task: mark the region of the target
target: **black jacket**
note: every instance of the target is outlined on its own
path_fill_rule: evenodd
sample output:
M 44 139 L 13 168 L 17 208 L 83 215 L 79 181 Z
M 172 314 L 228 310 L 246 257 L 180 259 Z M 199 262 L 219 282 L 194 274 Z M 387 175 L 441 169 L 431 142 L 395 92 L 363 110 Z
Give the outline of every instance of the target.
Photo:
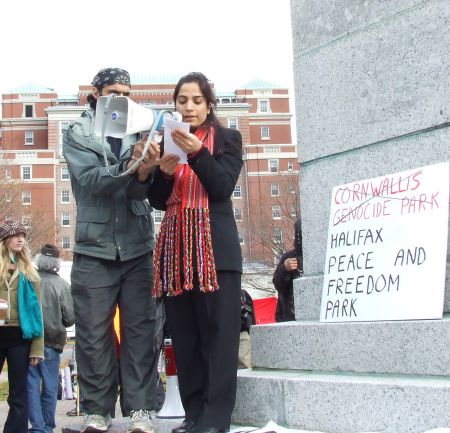
M 242 157 L 242 139 L 239 131 L 226 128 L 217 128 L 215 136 L 215 149 L 220 148 L 219 152 L 210 153 L 207 148 L 204 148 L 188 160 L 189 165 L 198 177 L 208 194 L 210 215 L 211 233 L 216 269 L 242 272 L 242 258 L 237 228 L 236 226 L 231 198 L 243 164 Z M 173 185 L 173 179 L 167 180 L 157 168 L 148 196 L 151 205 L 156 209 L 166 210 L 165 204 L 172 191 Z

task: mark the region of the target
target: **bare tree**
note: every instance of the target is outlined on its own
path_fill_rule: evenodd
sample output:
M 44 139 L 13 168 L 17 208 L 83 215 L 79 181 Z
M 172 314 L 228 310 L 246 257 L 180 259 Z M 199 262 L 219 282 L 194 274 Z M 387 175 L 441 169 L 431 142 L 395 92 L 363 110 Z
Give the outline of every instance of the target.
M 299 176 L 297 173 L 292 174 L 284 173 L 275 179 L 268 181 L 270 183 L 271 193 L 270 201 L 266 203 L 259 203 L 256 209 L 251 209 L 252 217 L 252 226 L 250 229 L 250 235 L 254 251 L 255 259 L 269 265 L 273 265 L 282 253 L 292 248 L 294 233 L 294 223 L 300 215 Z
M 25 184 L 22 180 L 10 178 L 9 163 L 4 159 L 0 159 L 0 223 L 9 218 L 21 220 L 27 229 L 27 238 L 33 255 L 46 243 L 56 243 L 57 235 L 57 230 L 52 211 L 35 205 L 27 204 L 27 196 Z

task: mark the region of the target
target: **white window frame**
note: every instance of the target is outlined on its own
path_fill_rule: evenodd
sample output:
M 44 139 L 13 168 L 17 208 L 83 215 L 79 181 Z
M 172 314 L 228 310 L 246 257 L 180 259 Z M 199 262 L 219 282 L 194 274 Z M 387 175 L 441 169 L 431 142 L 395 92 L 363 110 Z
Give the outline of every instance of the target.
M 270 140 L 270 128 L 267 126 L 261 126 L 261 140 Z
M 271 197 L 279 197 L 280 195 L 280 191 L 279 184 L 277 183 L 271 183 Z
M 11 168 L 9 167 L 5 167 L 5 179 L 11 179 Z
M 33 104 L 24 104 L 23 109 L 23 118 L 34 118 L 35 116 L 35 105 Z M 32 115 L 28 117 L 26 115 L 26 107 L 29 106 L 31 107 Z
M 228 120 L 228 127 L 232 129 L 238 130 L 239 128 L 238 117 L 229 117 Z
M 259 99 L 258 102 L 258 112 L 261 113 L 269 113 L 270 111 L 270 104 L 269 99 Z
M 64 181 L 70 180 L 70 175 L 68 167 L 69 166 L 63 165 L 61 167 L 61 180 Z
M 272 219 L 275 220 L 280 220 L 281 218 L 281 206 L 277 205 L 273 205 L 272 208 Z
M 22 191 L 22 204 L 25 205 L 31 205 L 32 201 L 32 195 L 30 191 Z
M 241 186 L 242 185 L 236 184 L 234 188 L 233 194 L 233 198 L 241 198 L 242 196 L 241 190 Z
M 64 131 L 68 129 L 70 124 L 70 122 L 68 121 L 60 121 L 59 124 L 59 150 L 61 157 L 63 153 L 63 152 L 62 148 L 63 144 Z
M 63 236 L 61 240 L 61 245 L 62 249 L 67 250 L 69 250 L 71 247 L 71 241 L 70 236 Z
M 63 212 L 61 215 L 61 223 L 62 227 L 70 227 L 70 213 L 66 212 Z
M 279 169 L 279 160 L 277 159 L 269 159 L 268 162 L 269 165 L 268 170 L 271 173 L 278 173 Z
M 32 220 L 31 215 L 23 215 L 22 218 L 22 222 L 25 227 L 26 228 L 28 229 L 32 227 Z
M 32 178 L 32 166 L 30 165 L 22 165 L 21 168 L 21 179 L 24 180 L 31 180 Z M 25 172 L 28 168 L 29 170 L 29 176 L 26 177 L 25 174 Z
M 33 145 L 34 145 L 34 131 L 27 130 L 26 132 L 25 130 L 24 145 L 28 146 Z
M 153 212 L 153 219 L 155 224 L 161 224 L 163 217 L 163 211 L 161 210 L 154 209 Z
M 235 221 L 242 221 L 243 219 L 243 213 L 242 208 L 234 208 L 234 217 Z
M 65 204 L 69 204 L 70 202 L 70 191 L 68 190 L 61 190 L 61 203 Z
M 282 244 L 283 240 L 283 232 L 281 228 L 275 227 L 274 230 L 274 242 L 277 244 Z
M 6 191 L 5 194 L 5 201 L 6 203 L 10 203 L 12 200 L 11 192 L 10 191 Z

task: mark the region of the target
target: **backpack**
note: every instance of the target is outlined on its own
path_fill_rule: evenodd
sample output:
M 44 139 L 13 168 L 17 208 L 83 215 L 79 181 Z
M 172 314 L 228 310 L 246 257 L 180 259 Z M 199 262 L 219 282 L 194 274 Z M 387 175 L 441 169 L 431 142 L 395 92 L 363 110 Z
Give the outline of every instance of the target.
M 251 325 L 255 324 L 256 322 L 253 302 L 251 297 L 246 290 L 242 289 L 241 292 L 241 332 L 248 331 L 249 333 Z

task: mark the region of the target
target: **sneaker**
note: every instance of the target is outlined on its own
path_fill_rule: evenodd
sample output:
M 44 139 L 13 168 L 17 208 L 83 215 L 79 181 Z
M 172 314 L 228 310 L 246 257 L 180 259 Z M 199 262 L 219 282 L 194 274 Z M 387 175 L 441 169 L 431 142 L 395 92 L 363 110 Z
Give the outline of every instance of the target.
M 104 416 L 97 414 L 86 414 L 83 421 L 80 431 L 80 433 L 95 433 L 106 432 L 111 424 L 111 418 L 109 414 Z
M 82 408 L 79 408 L 78 415 L 77 413 L 77 409 L 76 407 L 66 412 L 66 415 L 70 417 L 81 416 L 82 416 L 86 415 L 86 411 Z
M 154 433 L 154 428 L 152 418 L 149 410 L 132 410 L 130 413 L 130 421 L 127 432 L 131 433 Z

